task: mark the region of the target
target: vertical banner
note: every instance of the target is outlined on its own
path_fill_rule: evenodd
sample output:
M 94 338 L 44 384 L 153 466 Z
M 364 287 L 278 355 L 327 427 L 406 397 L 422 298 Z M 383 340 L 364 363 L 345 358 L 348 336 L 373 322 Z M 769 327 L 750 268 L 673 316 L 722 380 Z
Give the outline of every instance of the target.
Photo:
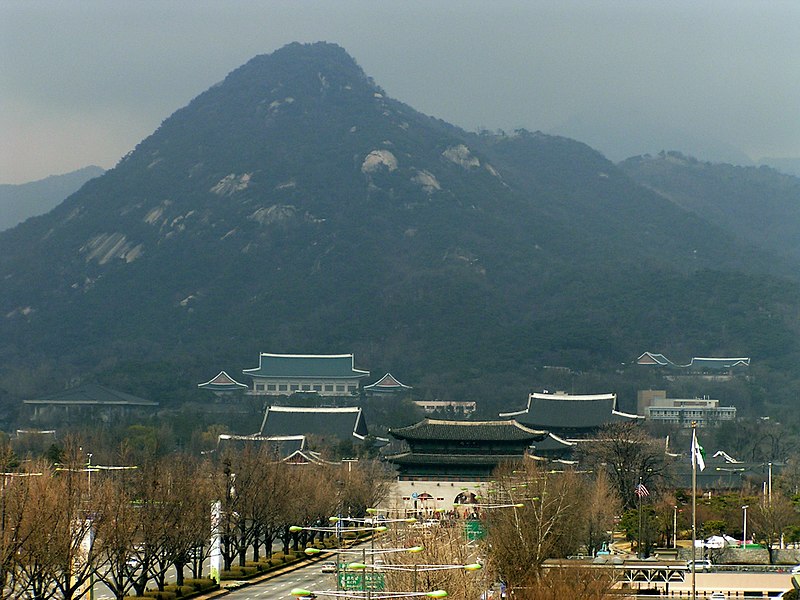
M 210 563 L 210 578 L 220 584 L 220 575 L 222 564 L 221 541 L 220 526 L 222 519 L 222 509 L 220 500 L 213 503 L 211 511 L 211 526 Z
M 92 518 L 87 518 L 82 520 L 73 521 L 72 532 L 73 537 L 76 541 L 80 537 L 80 541 L 73 556 L 72 565 L 72 573 L 82 575 L 90 560 L 94 539 L 94 528 Z M 80 586 L 76 591 L 78 594 L 85 595 L 88 593 L 90 600 L 93 600 L 93 593 L 94 573 L 92 570 L 90 575 Z M 70 581 L 71 586 L 75 583 L 75 577 L 71 574 Z

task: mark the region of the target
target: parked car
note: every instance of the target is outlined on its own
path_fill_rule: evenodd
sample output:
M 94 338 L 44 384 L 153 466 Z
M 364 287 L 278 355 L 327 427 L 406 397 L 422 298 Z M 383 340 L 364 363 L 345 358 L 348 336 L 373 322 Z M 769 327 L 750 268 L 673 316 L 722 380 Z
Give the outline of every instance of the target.
M 335 573 L 337 569 L 337 564 L 333 561 L 326 561 L 321 564 L 321 573 Z
M 800 574 L 800 565 L 797 565 L 791 569 L 791 573 L 794 574 Z
M 714 592 L 708 597 L 709 599 L 710 600 L 726 600 L 726 599 L 725 595 L 721 592 Z
M 692 570 L 692 563 L 694 562 L 696 572 L 701 571 L 710 572 L 712 569 L 712 564 L 710 560 L 706 559 L 699 559 L 695 561 L 689 560 L 686 564 L 686 569 L 690 571 Z

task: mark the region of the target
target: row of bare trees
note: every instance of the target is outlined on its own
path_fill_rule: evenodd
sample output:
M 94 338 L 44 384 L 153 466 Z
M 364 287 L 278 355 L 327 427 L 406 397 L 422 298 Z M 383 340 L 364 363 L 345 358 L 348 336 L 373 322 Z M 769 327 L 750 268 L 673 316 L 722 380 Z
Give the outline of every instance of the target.
M 141 596 L 149 586 L 164 590 L 168 571 L 174 566 L 180 586 L 187 568 L 193 577 L 201 577 L 202 561 L 208 557 L 213 505 L 218 502 L 222 517 L 218 523 L 224 568 L 271 554 L 274 540 L 281 538 L 285 547 L 304 542 L 288 531 L 291 525 L 313 525 L 340 511 L 362 512 L 384 493 L 388 481 L 381 467 L 369 461 L 346 464 L 286 464 L 266 450 L 246 449 L 203 460 L 177 454 L 148 462 L 131 469 L 101 469 L 88 463 L 76 444 L 68 446 L 61 463 L 27 462 L 3 474 L 0 502 L 0 597 L 61 598 L 75 600 L 86 596 L 92 582 L 102 581 L 119 600 L 132 592 Z

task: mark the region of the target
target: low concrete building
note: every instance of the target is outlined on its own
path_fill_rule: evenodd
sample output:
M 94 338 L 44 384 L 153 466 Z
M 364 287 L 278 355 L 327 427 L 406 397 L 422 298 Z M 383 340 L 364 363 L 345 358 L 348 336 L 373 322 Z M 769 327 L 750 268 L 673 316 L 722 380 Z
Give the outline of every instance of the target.
M 698 427 L 712 426 L 720 422 L 736 420 L 736 408 L 731 406 L 719 406 L 719 400 L 706 397 L 689 399 L 671 398 L 666 398 L 666 391 L 660 390 L 642 390 L 638 392 L 637 410 L 646 420 L 677 425 L 684 427 L 691 427 L 692 423 L 696 422 Z

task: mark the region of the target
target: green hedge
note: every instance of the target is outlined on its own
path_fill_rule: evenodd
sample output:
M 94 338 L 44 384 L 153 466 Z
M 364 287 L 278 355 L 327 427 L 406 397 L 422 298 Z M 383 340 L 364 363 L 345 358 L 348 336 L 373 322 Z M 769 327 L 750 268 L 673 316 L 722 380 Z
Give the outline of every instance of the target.
M 157 591 L 145 591 L 144 597 L 153 600 L 175 600 L 176 596 L 174 592 L 168 591 Z
M 245 567 L 234 566 L 229 570 L 223 570 L 220 574 L 220 580 L 238 580 L 251 578 L 258 575 L 263 574 L 275 569 L 282 567 L 287 564 L 295 563 L 306 558 L 304 555 L 296 555 L 292 553 L 285 555 L 282 553 L 275 553 L 271 559 L 263 559 L 257 562 L 247 561 Z
M 194 579 L 189 579 L 184 579 L 184 586 L 188 586 L 193 587 L 195 591 L 203 591 L 215 589 L 219 586 L 214 580 L 206 578 Z

